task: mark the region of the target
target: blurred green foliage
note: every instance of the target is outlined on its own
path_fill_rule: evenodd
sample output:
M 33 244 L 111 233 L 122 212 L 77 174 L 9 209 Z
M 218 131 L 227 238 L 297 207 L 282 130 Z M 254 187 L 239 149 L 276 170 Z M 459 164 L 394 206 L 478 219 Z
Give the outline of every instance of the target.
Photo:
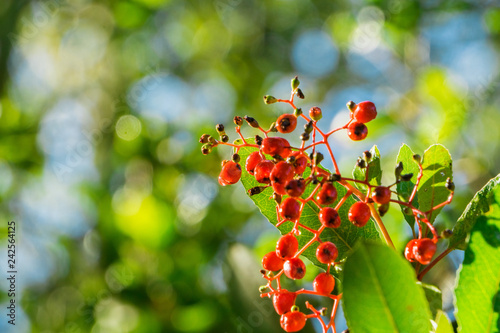
M 265 106 L 261 95 L 289 96 L 289 79 L 299 74 L 305 96 L 303 110 L 318 104 L 324 109 L 323 127 L 333 126 L 346 114 L 346 101 L 374 100 L 380 115 L 370 126 L 367 140 L 353 144 L 340 135 L 335 149 L 342 169 L 349 173 L 358 155 L 376 143 L 381 151 L 385 183 L 389 183 L 399 147 L 403 141 L 420 154 L 432 143 L 443 143 L 452 154 L 457 196 L 436 221 L 440 229 L 452 225 L 476 190 L 498 173 L 500 122 L 499 78 L 500 8 L 490 1 L 408 1 L 192 0 L 47 0 L 43 1 L 3 0 L 0 4 L 0 172 L 1 220 L 17 220 L 20 257 L 18 331 L 45 332 L 280 332 L 278 316 L 272 312 L 271 301 L 258 298 L 259 256 L 271 250 L 278 234 L 255 209 L 240 185 L 221 189 L 216 182 L 221 159 L 228 158 L 230 152 L 221 148 L 208 157 L 201 155 L 197 138 L 204 132 L 215 134 L 214 124 L 222 122 L 229 126 L 234 115 L 251 115 L 267 126 L 285 107 L 280 105 Z M 445 261 L 428 280 L 442 286 L 448 312 L 452 308 L 448 291 L 457 265 Z M 411 231 L 395 206 L 387 215 L 387 226 L 401 249 Z M 10 329 L 3 320 L 0 324 L 1 332 Z

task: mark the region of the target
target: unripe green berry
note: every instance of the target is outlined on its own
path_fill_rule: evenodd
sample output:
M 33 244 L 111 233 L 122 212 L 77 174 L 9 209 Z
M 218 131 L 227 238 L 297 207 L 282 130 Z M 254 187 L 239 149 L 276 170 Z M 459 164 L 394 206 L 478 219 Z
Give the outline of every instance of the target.
M 322 112 L 321 108 L 314 106 L 316 107 L 312 107 L 309 111 L 309 115 L 312 120 L 317 121 L 321 119 L 322 117 Z
M 291 81 L 291 86 L 293 91 L 294 91 L 299 87 L 300 81 L 298 80 L 298 76 L 295 76 Z
M 265 95 L 264 98 L 264 103 L 267 104 L 272 104 L 277 102 L 277 99 L 273 96 L 269 95 Z

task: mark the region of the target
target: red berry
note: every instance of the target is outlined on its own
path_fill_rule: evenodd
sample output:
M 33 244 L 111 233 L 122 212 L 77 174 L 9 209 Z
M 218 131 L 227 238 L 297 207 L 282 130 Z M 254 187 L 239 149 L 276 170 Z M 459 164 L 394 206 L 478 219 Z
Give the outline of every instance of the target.
M 301 174 L 305 171 L 307 164 L 307 159 L 302 152 L 298 151 L 295 151 L 291 153 L 290 156 L 293 156 L 295 159 L 296 160 L 292 163 L 295 168 L 295 173 L 300 175 Z
M 282 314 L 280 321 L 281 327 L 287 332 L 296 332 L 301 330 L 305 325 L 307 318 L 305 314 L 301 312 L 297 311 L 293 311 L 295 312 L 288 312 L 284 314 Z
M 368 130 L 365 124 L 360 122 L 352 122 L 348 127 L 347 131 L 349 138 L 350 138 L 355 141 L 359 141 L 365 139 L 368 133 Z
M 293 179 L 288 182 L 285 187 L 286 193 L 287 194 L 292 197 L 299 197 L 303 194 L 304 190 L 305 192 L 306 184 L 303 178 L 298 178 L 300 179 Z
M 275 251 L 272 251 L 263 256 L 262 265 L 264 269 L 271 271 L 278 271 L 282 269 L 283 268 L 284 260 L 278 257 L 278 256 Z
M 285 289 L 281 289 L 278 293 L 274 294 L 273 299 L 273 304 L 276 311 L 279 315 L 281 315 L 285 313 L 290 311 L 292 306 L 295 304 L 296 294 Z
M 425 265 L 429 264 L 436 251 L 437 247 L 435 243 L 430 239 L 429 238 L 426 238 L 422 239 L 418 239 L 414 247 L 414 258 L 419 262 L 424 265 Z
M 281 133 L 290 133 L 296 128 L 297 122 L 297 118 L 295 115 L 291 114 L 283 114 L 277 119 L 276 124 L 276 129 Z
M 300 205 L 298 201 L 291 197 L 287 197 L 281 204 L 279 208 L 279 212 L 281 216 L 288 220 L 293 221 L 297 221 L 300 217 Z
M 334 263 L 338 256 L 338 250 L 334 243 L 328 242 L 323 242 L 317 247 L 316 254 L 317 260 L 324 264 L 329 264 Z
M 273 170 L 271 174 L 271 181 L 282 183 L 283 185 L 285 184 L 294 177 L 295 173 L 295 170 L 292 164 L 282 161 L 277 163 Z
M 281 258 L 288 259 L 294 256 L 296 253 L 298 249 L 298 242 L 296 238 L 293 234 L 290 233 L 285 235 L 281 236 L 276 245 L 276 253 L 277 257 Z
M 285 195 L 286 194 L 285 185 L 282 183 L 272 181 L 271 183 L 274 192 L 281 195 Z
M 241 166 L 233 161 L 227 161 L 223 166 L 218 179 L 220 184 L 223 186 L 234 184 L 238 182 L 241 177 Z
M 286 183 L 294 177 L 294 168 L 291 164 L 284 161 L 280 161 L 282 162 L 277 163 L 273 169 L 270 177 L 274 191 L 279 194 L 284 195 L 286 194 L 285 187 Z
M 389 203 L 391 196 L 391 191 L 388 187 L 382 186 L 377 186 L 374 190 L 372 197 L 372 198 L 376 203 L 381 205 Z
M 337 191 L 333 184 L 328 182 L 325 182 L 321 187 L 316 197 L 317 202 L 321 205 L 328 205 L 333 203 L 337 198 Z
M 335 285 L 335 281 L 334 277 L 330 274 L 324 272 L 317 275 L 313 282 L 313 285 L 314 291 L 324 295 L 329 295 L 333 290 Z
M 256 152 L 251 153 L 247 158 L 245 166 L 246 170 L 250 175 L 254 175 L 254 170 L 257 164 L 263 160 L 262 156 L 261 156 L 260 152 L 256 151 Z
M 258 163 L 255 167 L 254 171 L 255 179 L 260 183 L 268 184 L 271 182 L 270 177 L 272 171 L 274 167 L 274 163 L 272 161 L 268 160 L 262 160 L 262 161 Z
M 417 240 L 418 239 L 413 239 L 409 241 L 405 248 L 405 252 L 404 253 L 405 257 L 408 261 L 413 262 L 415 261 L 414 252 L 415 247 Z
M 302 279 L 304 276 L 306 272 L 306 267 L 302 260 L 299 258 L 292 258 L 285 261 L 283 269 L 286 276 L 291 279 Z
M 348 213 L 348 219 L 356 226 L 361 227 L 365 226 L 367 222 L 368 222 L 371 216 L 371 214 L 369 206 L 365 202 L 359 201 L 358 201 L 351 206 Z
M 279 137 L 267 137 L 262 140 L 261 148 L 263 153 L 273 156 L 278 155 L 285 159 L 291 152 L 290 145 L 287 140 Z
M 377 114 L 377 111 L 375 106 L 373 102 L 367 101 L 363 101 L 365 102 L 358 103 L 354 111 L 354 117 L 357 121 L 362 123 L 366 123 L 376 118 Z
M 321 119 L 322 117 L 322 112 L 321 108 L 314 106 L 316 107 L 312 107 L 309 111 L 309 115 L 312 120 L 317 121 Z
M 320 210 L 319 215 L 319 219 L 322 224 L 326 227 L 331 228 L 337 228 L 341 225 L 341 221 L 340 217 L 338 213 L 334 208 L 330 207 L 324 207 Z

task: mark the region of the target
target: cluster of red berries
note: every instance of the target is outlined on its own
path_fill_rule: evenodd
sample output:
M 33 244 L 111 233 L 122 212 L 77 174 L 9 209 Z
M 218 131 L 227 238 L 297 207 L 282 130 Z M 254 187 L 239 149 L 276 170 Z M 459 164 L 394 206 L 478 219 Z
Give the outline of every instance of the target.
M 268 282 L 260 289 L 262 297 L 272 297 L 275 310 L 281 317 L 281 326 L 287 333 L 301 330 L 309 318 L 319 319 L 325 333 L 334 326 L 334 319 L 341 295 L 333 295 L 336 281 L 330 270 L 338 264 L 339 251 L 334 243 L 321 239 L 323 231 L 327 228 L 339 228 L 343 222 L 338 212 L 352 195 L 357 201 L 349 207 L 347 220 L 357 227 L 364 227 L 373 217 L 386 241 L 393 245 L 380 218 L 388 210 L 390 202 L 396 202 L 408 208 L 413 214 L 419 225 L 419 237 L 410 241 L 405 252 L 406 259 L 427 265 L 435 254 L 438 237 L 434 228 L 427 218 L 429 213 L 451 201 L 452 194 L 448 201 L 435 207 L 430 212 L 421 212 L 412 205 L 423 170 L 420 162 L 420 172 L 412 194 L 407 203 L 393 198 L 391 187 L 402 181 L 412 180 L 412 174 L 402 174 L 403 164 L 396 166 L 396 182 L 389 186 L 374 186 L 368 182 L 368 172 L 372 155 L 367 150 L 358 161 L 357 166 L 365 170 L 365 180 L 354 179 L 341 176 L 328 139 L 333 133 L 345 129 L 352 140 L 356 141 L 365 139 L 368 132 L 366 124 L 377 117 L 376 105 L 369 101 L 358 103 L 350 102 L 346 104 L 351 113 L 349 121 L 343 126 L 326 133 L 320 130 L 316 124 L 322 117 L 322 109 L 312 106 L 307 117 L 294 103 L 294 97 L 304 98 L 297 76 L 291 81 L 292 91 L 290 99 L 284 100 L 267 95 L 263 97 L 266 104 L 279 102 L 288 103 L 295 111 L 278 117 L 268 130 L 264 130 L 253 117 L 234 117 L 235 129 L 242 143 L 229 143 L 223 124 L 216 125 L 219 141 L 205 133 L 200 139 L 203 154 L 208 154 L 217 145 L 222 144 L 234 147 L 235 152 L 230 160 L 223 161 L 218 183 L 224 186 L 237 183 L 244 172 L 253 177 L 258 185 L 248 190 L 249 196 L 258 195 L 268 188 L 272 188 L 272 198 L 276 203 L 277 219 L 276 227 L 288 222 L 292 226 L 291 231 L 281 236 L 276 244 L 276 248 L 265 255 L 262 260 L 262 275 Z M 326 266 L 326 271 L 318 274 L 314 280 L 312 290 L 301 289 L 296 291 L 290 291 L 281 287 L 281 276 L 300 281 L 306 274 L 306 265 L 300 257 L 311 245 L 315 247 L 316 259 Z M 306 306 L 312 313 L 307 315 L 300 311 L 296 303 L 297 296 L 302 294 L 318 295 L 330 298 L 333 304 L 329 322 L 325 322 L 322 316 L 326 315 L 326 308 L 317 310 L 307 301 Z M 292 133 L 297 127 L 299 117 L 305 120 L 304 130 L 300 137 L 302 144 L 293 148 L 285 138 L 268 136 L 271 132 Z M 315 207 L 320 225 L 316 230 L 301 223 L 301 215 L 306 203 Z M 318 145 L 325 145 L 336 169 L 331 173 L 319 166 L 324 156 L 315 150 Z M 261 132 L 263 137 L 256 135 L 253 140 L 245 139 L 240 131 L 244 121 Z M 300 249 L 298 238 L 303 229 L 313 234 L 312 238 Z M 256 149 L 248 155 L 243 163 L 239 154 L 241 147 Z M 428 233 L 422 230 L 421 224 L 426 225 L 434 235 L 433 240 L 422 237 Z M 339 199 L 337 186 L 346 188 L 345 194 Z M 355 183 L 364 184 L 367 190 L 363 192 L 355 187 Z M 312 144 L 305 143 L 312 138 Z

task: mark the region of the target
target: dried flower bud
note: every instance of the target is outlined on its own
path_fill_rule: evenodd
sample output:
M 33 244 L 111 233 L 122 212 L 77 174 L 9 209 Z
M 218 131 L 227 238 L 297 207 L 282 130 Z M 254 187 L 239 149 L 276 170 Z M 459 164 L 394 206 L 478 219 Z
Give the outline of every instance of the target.
M 342 177 L 338 174 L 330 174 L 332 175 L 328 176 L 328 181 L 331 182 L 335 182 L 340 180 L 341 178 Z
M 306 133 L 311 133 L 313 130 L 313 121 L 309 121 L 308 123 L 304 125 L 304 129 Z
M 401 181 L 410 181 L 412 179 L 413 175 L 413 173 L 409 173 L 407 174 L 401 175 Z
M 209 155 L 207 154 L 211 153 L 212 149 L 212 145 L 208 143 L 204 144 L 201 148 L 202 154 L 205 155 Z
M 258 128 L 259 126 L 258 122 L 252 117 L 246 116 L 244 116 L 244 120 L 252 127 L 254 128 Z
M 224 125 L 222 124 L 217 124 L 216 126 L 216 130 L 219 134 L 220 133 L 224 132 Z
M 302 141 L 306 141 L 309 140 L 309 134 L 306 132 L 305 132 L 301 134 L 300 138 Z
M 455 189 L 455 184 L 450 180 L 452 179 L 448 177 L 446 181 L 445 185 L 447 189 L 453 192 Z
M 378 210 L 379 214 L 381 217 L 385 215 L 389 209 L 389 203 L 385 203 L 387 204 L 383 204 L 378 206 Z
M 202 143 L 208 143 L 208 141 L 210 137 L 210 135 L 208 134 L 204 134 L 200 137 L 199 142 Z
M 225 134 L 221 136 L 221 141 L 224 142 L 228 142 L 229 140 L 229 139 L 228 135 Z
M 420 165 L 422 163 L 422 159 L 420 155 L 418 154 L 416 154 L 412 156 L 413 160 Z
M 255 135 L 255 143 L 260 146 L 262 145 L 263 138 L 258 135 Z
M 271 132 L 278 132 L 277 128 L 276 127 L 276 122 L 273 122 L 270 127 L 269 130 Z
M 239 163 L 240 161 L 240 155 L 236 153 L 235 152 L 232 156 L 232 160 L 236 163 Z
M 347 101 L 347 105 L 346 103 L 348 109 L 352 112 L 354 112 L 354 111 L 356 107 L 356 103 L 352 102 L 354 101 L 349 101 L 348 103 Z
M 235 116 L 233 120 L 235 124 L 235 125 L 240 126 L 242 126 L 243 122 L 243 119 L 239 116 Z
M 254 195 L 259 194 L 267 188 L 266 186 L 255 186 L 257 187 L 250 188 L 248 191 L 249 196 L 253 196 Z
M 294 114 L 297 118 L 298 117 L 303 113 L 301 108 L 298 108 L 294 110 Z
M 403 163 L 400 161 L 397 165 L 395 169 L 395 172 L 396 180 L 399 181 L 401 174 L 401 173 L 403 170 Z
M 305 97 L 303 93 L 300 88 L 298 89 L 297 90 L 297 94 L 296 92 L 297 96 L 301 99 L 304 99 Z
M 367 150 L 363 152 L 363 157 L 367 163 L 368 162 L 369 162 L 372 157 L 372 155 L 370 151 Z
M 360 168 L 366 168 L 366 164 L 365 160 L 361 159 L 363 158 L 358 158 L 357 163 L 356 161 L 356 165 Z
M 323 154 L 319 152 L 315 152 L 313 158 L 313 162 L 315 165 L 319 165 L 324 158 L 324 155 Z
M 282 198 L 282 196 L 278 194 L 275 191 L 273 194 L 273 200 L 275 200 L 275 201 L 278 205 L 281 204 Z
M 451 237 L 453 235 L 453 231 L 449 229 L 444 229 L 441 233 L 440 235 L 441 237 L 446 239 Z

